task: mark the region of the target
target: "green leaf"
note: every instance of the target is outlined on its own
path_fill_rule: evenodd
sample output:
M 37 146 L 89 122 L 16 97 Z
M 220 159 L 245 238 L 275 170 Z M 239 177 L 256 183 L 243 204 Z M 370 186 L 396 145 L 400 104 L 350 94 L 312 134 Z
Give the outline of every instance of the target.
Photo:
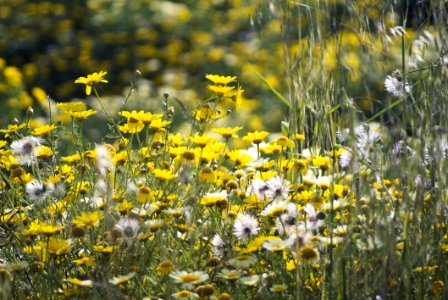
M 266 78 L 257 71 L 254 69 L 253 69 L 254 71 L 258 76 L 269 88 L 282 102 L 288 106 L 288 108 L 292 109 L 292 106 L 289 101 L 280 94 L 274 87 L 270 85 Z
M 400 99 L 391 104 L 387 107 L 383 109 L 376 114 L 374 116 L 367 120 L 367 124 L 368 123 L 374 120 L 378 117 L 380 116 L 391 109 L 399 104 L 404 100 L 402 99 Z

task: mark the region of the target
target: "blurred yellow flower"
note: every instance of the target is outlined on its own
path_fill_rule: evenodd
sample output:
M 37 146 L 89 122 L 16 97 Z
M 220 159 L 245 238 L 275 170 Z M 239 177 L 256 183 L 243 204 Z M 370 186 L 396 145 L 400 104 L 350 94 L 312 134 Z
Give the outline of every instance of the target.
M 60 255 L 64 255 L 68 253 L 70 247 L 70 243 L 67 240 L 54 238 L 55 237 L 51 237 L 48 239 L 48 243 L 45 241 L 39 241 L 37 246 L 41 249 L 45 251 L 45 249 L 50 254 Z
M 0 129 L 1 134 L 2 133 L 5 133 L 5 137 L 9 137 L 12 133 L 14 133 L 18 131 L 26 126 L 24 123 L 19 125 L 15 124 L 9 124 L 7 128 L 8 129 Z
M 54 225 L 48 224 L 44 222 L 40 222 L 39 220 L 32 221 L 28 228 L 23 230 L 21 233 L 25 236 L 35 236 L 42 233 L 42 234 L 51 235 L 61 232 L 64 227 L 59 225 Z
M 93 281 L 91 280 L 82 280 L 75 278 L 68 278 L 67 281 L 77 286 L 88 287 L 93 287 Z
M 170 170 L 158 169 L 154 169 L 153 172 L 156 178 L 163 181 L 169 181 L 175 178 L 176 178 L 176 174 L 173 174 Z
M 60 109 L 67 113 L 72 112 L 79 112 L 85 110 L 87 107 L 85 103 L 80 101 L 76 101 L 78 102 L 65 102 L 57 103 L 56 106 Z
M 224 76 L 208 74 L 206 75 L 206 79 L 207 79 L 211 81 L 216 85 L 226 85 L 232 82 L 236 81 L 237 77 L 235 76 Z
M 144 128 L 145 125 L 142 123 L 133 123 L 129 122 L 123 125 L 119 125 L 118 128 L 121 132 L 133 134 L 141 132 Z
M 100 71 L 99 73 L 97 72 L 87 75 L 87 77 L 79 77 L 79 78 L 75 80 L 75 83 L 85 84 L 86 86 L 86 94 L 89 95 L 91 94 L 92 86 L 99 83 L 105 83 L 109 82 L 103 77 L 108 73 L 104 71 Z
M 222 128 L 214 128 L 212 131 L 221 135 L 225 138 L 227 139 L 232 137 L 234 138 L 238 138 L 238 135 L 235 133 L 239 131 L 244 128 L 242 127 L 232 127 L 234 128 L 228 127 L 224 127 Z
M 216 94 L 221 97 L 233 90 L 236 88 L 232 86 L 222 86 L 212 85 L 208 85 L 208 89 L 212 91 Z
M 243 140 L 249 141 L 255 144 L 260 144 L 269 134 L 269 132 L 261 131 L 262 132 L 256 131 L 255 132 L 251 132 L 247 134 L 247 135 L 243 137 Z
M 35 128 L 32 132 L 33 135 L 47 135 L 54 130 L 57 129 L 57 126 L 53 124 L 49 124 L 51 125 L 45 125 Z
M 155 119 L 154 121 L 153 119 L 149 125 L 150 128 L 154 130 L 158 130 L 167 126 L 171 124 L 171 121 L 168 121 L 159 119 Z
M 75 217 L 72 223 L 80 227 L 90 228 L 99 225 L 100 220 L 104 217 L 100 215 L 98 211 L 93 211 L 95 212 L 81 212 L 81 215 Z
M 89 117 L 97 113 L 97 111 L 90 109 L 89 110 L 83 111 L 69 111 L 68 114 L 72 117 L 79 121 L 83 121 Z

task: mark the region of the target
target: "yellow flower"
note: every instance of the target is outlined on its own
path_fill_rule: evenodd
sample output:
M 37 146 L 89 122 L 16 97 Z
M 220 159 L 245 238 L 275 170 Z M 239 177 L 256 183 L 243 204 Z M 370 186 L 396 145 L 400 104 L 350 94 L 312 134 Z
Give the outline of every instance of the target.
M 203 148 L 208 144 L 216 141 L 216 138 L 205 135 L 201 135 L 195 134 L 194 136 L 189 138 L 197 147 Z
M 76 216 L 73 221 L 73 225 L 74 224 L 80 227 L 90 228 L 99 225 L 100 220 L 104 217 L 100 215 L 98 211 L 93 211 L 95 212 L 82 212 L 80 216 Z
M 107 254 L 112 253 L 112 252 L 115 248 L 113 246 L 109 246 L 102 244 L 97 244 L 99 245 L 94 245 L 93 248 L 94 251 L 99 252 L 105 254 Z
M 237 112 L 238 112 L 242 105 L 243 97 L 244 90 L 240 87 L 239 86 L 235 93 L 231 96 L 232 101 L 235 103 L 235 108 Z
M 74 263 L 78 265 L 84 265 L 88 267 L 92 266 L 94 264 L 95 260 L 96 259 L 92 256 L 85 256 L 79 259 L 73 260 Z
M 128 123 L 118 126 L 118 128 L 121 132 L 133 134 L 141 132 L 144 128 L 145 125 L 142 123 L 137 122 L 135 123 L 128 122 Z
M 198 175 L 199 179 L 201 182 L 212 183 L 216 181 L 216 177 L 214 172 L 213 169 L 207 166 L 205 167 L 204 167 L 200 170 Z
M 142 123 L 142 119 L 145 112 L 143 110 L 136 112 L 138 111 L 135 110 L 131 111 L 120 111 L 119 114 L 126 118 L 128 121 L 128 123 Z
M 221 117 L 221 114 L 214 110 L 207 104 L 205 104 L 196 110 L 193 115 L 194 115 L 195 119 L 199 121 L 211 120 L 215 120 Z
M 318 156 L 312 159 L 312 164 L 317 167 L 324 171 L 331 169 L 332 161 L 329 157 Z
M 229 202 L 227 193 L 225 190 L 221 192 L 209 193 L 207 194 L 201 199 L 200 204 L 206 207 L 217 206 L 221 208 L 225 208 L 228 206 Z
M 208 74 L 206 75 L 206 79 L 207 79 L 211 81 L 216 85 L 226 85 L 232 82 L 235 82 L 237 78 L 236 76 L 224 76 Z
M 120 276 L 114 277 L 108 281 L 113 285 L 116 285 L 123 284 L 127 282 L 135 276 L 136 274 L 135 272 L 131 272 L 126 275 L 122 275 Z
M 235 89 L 235 87 L 231 86 L 224 86 L 208 85 L 208 89 L 214 92 L 215 93 L 219 96 L 223 96 L 231 91 Z
M 75 278 L 68 278 L 67 281 L 77 286 L 88 287 L 93 287 L 93 281 L 91 280 L 82 280 Z
M 176 175 L 171 172 L 170 170 L 158 169 L 154 169 L 153 172 L 156 178 L 163 181 L 169 181 L 177 177 L 176 176 Z
M 295 146 L 294 142 L 287 138 L 287 137 L 281 136 L 283 137 L 279 137 L 275 142 L 275 144 L 284 147 L 293 147 Z
M 55 237 L 50 237 L 47 244 L 45 241 L 39 241 L 37 246 L 48 251 L 48 253 L 58 255 L 64 255 L 68 253 L 69 252 L 70 244 L 67 240 L 54 238 Z
M 79 112 L 85 110 L 87 107 L 85 103 L 80 101 L 76 101 L 78 102 L 67 102 L 57 103 L 56 106 L 60 109 L 67 113 L 72 112 Z
M 243 140 L 249 141 L 255 144 L 260 144 L 269 134 L 269 133 L 264 131 L 258 132 L 260 131 L 254 131 L 256 132 L 251 132 L 247 134 L 247 135 L 243 137 Z
M 78 153 L 68 156 L 62 157 L 61 160 L 71 164 L 75 164 L 79 162 L 80 160 L 81 162 L 81 155 Z
M 300 260 L 307 261 L 313 262 L 319 259 L 319 253 L 317 249 L 311 246 L 305 246 L 307 247 L 302 247 L 298 252 Z
M 172 121 L 168 121 L 159 119 L 155 119 L 154 121 L 153 119 L 149 125 L 150 128 L 156 130 L 160 130 L 160 129 L 165 127 L 172 123 L 170 122 Z
M 114 164 L 117 166 L 123 165 L 128 159 L 128 155 L 129 155 L 127 151 L 122 151 L 118 153 L 117 153 L 113 159 Z
M 57 126 L 53 124 L 49 125 L 45 125 L 35 128 L 32 133 L 34 135 L 47 135 L 51 132 L 57 128 Z
M 124 202 L 118 203 L 115 207 L 116 212 L 125 213 L 133 209 L 134 208 L 134 204 L 131 202 L 127 200 L 122 201 Z
M 5 133 L 5 137 L 8 137 L 12 134 L 10 133 L 14 133 L 18 131 L 26 126 L 24 123 L 19 125 L 15 124 L 9 124 L 7 128 L 8 129 L 0 129 L 0 133 Z
M 239 131 L 244 127 L 235 127 L 231 128 L 229 127 L 225 127 L 223 128 L 216 128 L 212 130 L 212 131 L 221 135 L 225 138 L 227 139 L 232 137 L 234 138 L 238 138 L 238 135 L 235 133 Z
M 303 141 L 305 139 L 305 135 L 304 134 L 300 134 L 298 133 L 294 135 L 294 139 L 297 141 Z
M 27 236 L 35 236 L 42 233 L 42 234 L 51 235 L 61 232 L 64 227 L 59 225 L 52 225 L 42 222 L 38 221 L 40 220 L 36 220 L 30 223 L 29 228 L 28 228 L 22 231 L 22 235 Z
M 174 265 L 171 261 L 163 261 L 157 265 L 156 270 L 161 273 L 165 275 L 169 274 L 170 273 L 174 270 L 175 266 Z
M 249 162 L 253 161 L 253 157 L 246 153 L 238 150 L 233 150 L 228 152 L 227 151 L 226 155 L 228 158 L 234 162 L 236 167 L 242 167 L 246 166 Z
M 107 73 L 108 72 L 102 71 L 98 72 L 100 73 L 97 72 L 87 75 L 87 77 L 79 77 L 79 78 L 75 80 L 75 83 L 85 84 L 86 86 L 86 94 L 89 95 L 91 94 L 92 86 L 98 83 L 107 83 L 108 81 L 103 78 Z
M 141 122 L 142 120 L 143 124 L 147 125 L 151 124 L 151 122 L 158 119 L 162 119 L 163 115 L 164 114 L 153 114 L 149 112 L 144 112 L 141 117 Z
M 52 153 L 51 148 L 47 146 L 40 146 L 35 150 L 37 151 L 36 156 L 39 158 L 45 159 L 51 157 Z
M 89 110 L 83 111 L 69 111 L 68 114 L 72 117 L 79 121 L 83 121 L 92 115 L 93 115 L 97 113 L 97 111 L 90 109 Z

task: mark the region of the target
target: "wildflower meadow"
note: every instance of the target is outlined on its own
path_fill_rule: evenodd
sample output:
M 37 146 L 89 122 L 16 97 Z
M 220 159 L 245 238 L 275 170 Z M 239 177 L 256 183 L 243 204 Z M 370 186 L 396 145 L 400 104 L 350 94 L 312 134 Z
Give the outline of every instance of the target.
M 201 299 L 206 300 L 281 299 L 448 299 L 448 1 L 377 0 L 303 0 L 227 0 L 163 1 L 147 0 L 27 1 L 13 0 L 0 4 L 0 299 Z

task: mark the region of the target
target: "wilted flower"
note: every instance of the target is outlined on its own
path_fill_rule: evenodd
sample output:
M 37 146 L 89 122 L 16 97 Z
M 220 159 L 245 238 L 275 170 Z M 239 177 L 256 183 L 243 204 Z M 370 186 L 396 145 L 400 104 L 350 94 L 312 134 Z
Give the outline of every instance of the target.
M 11 149 L 16 160 L 22 165 L 30 165 L 35 162 L 36 162 L 37 158 L 36 154 L 36 148 L 41 145 L 43 139 L 32 136 L 28 136 L 18 140 L 11 143 Z

